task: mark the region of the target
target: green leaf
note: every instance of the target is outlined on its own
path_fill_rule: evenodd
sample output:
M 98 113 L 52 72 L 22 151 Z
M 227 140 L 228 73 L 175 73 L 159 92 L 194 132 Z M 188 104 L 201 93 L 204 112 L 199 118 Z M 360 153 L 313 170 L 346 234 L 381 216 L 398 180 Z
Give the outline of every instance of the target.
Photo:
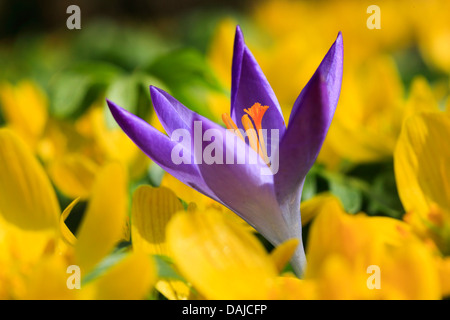
M 186 281 L 183 277 L 179 275 L 175 269 L 174 269 L 172 260 L 169 257 L 161 255 L 153 255 L 154 258 L 157 265 L 158 273 L 158 278 L 165 279 L 177 280 L 181 281 L 186 282 Z
M 110 268 L 118 263 L 123 259 L 129 254 L 126 250 L 122 249 L 111 254 L 106 257 L 95 266 L 95 268 L 82 278 L 82 284 L 84 283 L 85 284 L 97 278 L 103 274 Z
M 150 28 L 146 27 L 142 28 L 132 27 L 125 25 L 118 25 L 116 21 L 103 19 L 98 19 L 83 28 L 79 36 L 75 41 L 73 50 L 77 56 L 83 59 L 91 59 L 105 61 L 121 67 L 128 71 L 131 71 L 142 66 L 147 65 L 157 57 L 168 51 L 169 47 L 166 41 Z
M 66 118 L 75 117 L 79 115 L 103 94 L 106 87 L 121 71 L 121 70 L 111 65 L 100 62 L 84 62 L 72 66 L 56 75 L 52 80 L 49 90 L 51 104 L 50 109 L 51 113 L 56 117 L 61 118 Z
M 159 186 L 165 173 L 165 171 L 159 166 L 153 162 L 148 166 L 147 176 L 152 186 Z
M 158 79 L 150 75 L 140 71 L 137 71 L 129 75 L 122 75 L 118 77 L 111 83 L 106 92 L 106 98 L 112 101 L 132 113 L 143 119 L 149 119 L 150 114 L 153 112 L 150 93 L 149 86 L 153 85 L 163 89 L 168 90 L 164 84 Z M 104 104 L 104 110 L 105 120 L 109 129 L 119 128 L 111 114 L 106 104 Z
M 162 81 L 169 89 L 171 94 L 182 103 L 194 111 L 212 119 L 212 114 L 207 105 L 207 98 L 211 90 L 219 92 L 225 92 L 221 86 L 215 75 L 208 64 L 204 56 L 194 49 L 185 49 L 172 52 L 157 59 L 145 70 Z
M 179 86 L 188 83 L 198 83 L 211 88 L 211 89 L 222 90 L 217 79 L 208 64 L 204 56 L 194 49 L 184 49 L 171 52 L 155 60 L 147 69 L 151 74 L 156 76 L 164 81 L 168 86 Z
M 162 89 L 166 91 L 170 90 L 158 79 L 146 73 L 142 72 L 136 72 L 135 76 L 137 80 L 139 93 L 138 98 L 137 111 L 137 115 L 143 118 L 149 118 L 149 116 L 153 111 L 151 97 L 149 88 L 151 84 L 152 85 Z
M 93 85 L 89 76 L 73 73 L 64 73 L 58 77 L 58 80 L 51 90 L 51 113 L 55 116 L 61 118 L 69 117 L 75 114 L 80 109 L 89 89 Z
M 72 65 L 68 70 L 75 73 L 89 76 L 93 82 L 101 84 L 108 84 L 118 76 L 125 71 L 121 68 L 114 65 L 103 61 L 89 60 L 87 61 L 83 61 Z
M 136 77 L 132 75 L 124 75 L 115 79 L 109 86 L 106 92 L 106 97 L 123 108 L 136 115 L 138 105 L 139 95 L 139 91 L 138 82 Z M 107 108 L 105 108 L 106 125 L 110 128 L 114 128 L 118 127 L 114 119 L 111 114 Z
M 378 175 L 374 180 L 371 186 L 371 193 L 372 197 L 368 200 L 370 200 L 367 210 L 369 214 L 376 215 L 381 212 L 385 214 L 394 218 L 400 218 L 403 210 L 402 204 L 398 195 L 395 179 L 394 173 L 391 171 L 387 171 Z
M 349 184 L 344 181 L 340 181 L 336 179 L 330 179 L 329 182 L 330 191 L 341 200 L 345 210 L 350 213 L 356 213 L 360 211 L 363 203 L 363 199 L 361 191 Z

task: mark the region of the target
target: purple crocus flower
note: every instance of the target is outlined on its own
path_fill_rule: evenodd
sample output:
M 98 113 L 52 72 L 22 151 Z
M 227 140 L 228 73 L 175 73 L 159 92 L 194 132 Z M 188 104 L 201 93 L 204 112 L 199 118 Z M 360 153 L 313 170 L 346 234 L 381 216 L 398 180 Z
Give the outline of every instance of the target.
M 233 155 L 231 164 L 227 161 L 207 162 L 200 158 L 206 147 L 204 141 L 197 143 L 193 139 L 180 142 L 170 137 L 180 128 L 195 136 L 199 133 L 203 136 L 212 129 L 222 133 L 222 137 L 230 137 L 230 131 L 188 109 L 165 91 L 152 86 L 150 90 L 154 109 L 167 134 L 161 133 L 146 122 L 111 102 L 107 101 L 112 114 L 119 125 L 138 147 L 167 172 L 186 184 L 221 203 L 243 218 L 275 246 L 290 238 L 297 238 L 301 241 L 290 263 L 300 277 L 306 265 L 306 261 L 302 239 L 300 204 L 302 189 L 306 175 L 316 160 L 330 125 L 339 99 L 343 68 L 343 44 L 341 32 L 314 74 L 294 103 L 287 128 L 277 99 L 261 69 L 245 43 L 239 25 L 236 32 L 232 65 L 231 116 L 224 115 L 223 119 L 229 129 L 255 129 L 256 135 L 248 134 L 247 139 L 222 139 L 215 137 L 214 143 Z M 244 156 L 260 154 L 264 161 L 246 162 Z M 173 151 L 177 148 L 182 151 L 184 161 L 173 161 Z M 278 138 L 261 134 L 261 128 L 278 133 Z M 270 174 L 261 174 L 271 168 L 275 163 L 277 168 Z M 267 150 L 271 150 L 269 163 Z M 235 130 L 236 136 L 241 135 Z

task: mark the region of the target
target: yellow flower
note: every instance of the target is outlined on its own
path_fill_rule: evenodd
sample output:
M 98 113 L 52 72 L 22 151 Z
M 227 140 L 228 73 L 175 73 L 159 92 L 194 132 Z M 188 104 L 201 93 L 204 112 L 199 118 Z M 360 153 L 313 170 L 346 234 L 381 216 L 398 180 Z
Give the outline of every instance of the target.
M 394 157 L 395 173 L 399 195 L 406 212 L 404 220 L 411 225 L 414 231 L 426 241 L 431 240 L 439 248 L 442 255 L 446 256 L 450 255 L 450 186 L 448 178 L 450 174 L 450 150 L 444 146 L 450 138 L 450 117 L 442 113 L 420 113 L 410 117 L 405 123 L 396 148 Z M 442 291 L 443 295 L 450 296 L 450 278 L 449 257 L 442 258 L 438 256 L 436 262 L 440 271 Z
M 441 113 L 422 113 L 410 117 L 405 124 L 397 145 L 394 159 L 396 180 L 400 198 L 407 213 L 406 219 L 418 221 L 420 230 L 425 228 L 445 254 L 450 254 L 450 183 L 447 179 L 450 175 L 450 149 L 445 147 L 445 143 L 450 139 L 450 117 Z
M 346 214 L 337 200 L 328 200 L 312 224 L 307 244 L 307 254 L 308 262 L 305 279 L 314 288 L 311 292 L 313 298 L 322 299 L 437 299 L 441 298 L 438 273 L 432 253 L 410 232 L 408 225 L 403 222 L 388 217 L 369 217 L 362 213 L 355 215 Z
M 36 149 L 40 138 L 44 131 L 48 116 L 48 103 L 47 98 L 43 91 L 33 82 L 28 80 L 23 80 L 14 86 L 8 83 L 4 83 L 0 84 L 0 107 L 9 128 L 15 131 L 32 149 Z
M 442 0 L 433 0 L 424 2 L 419 6 L 410 6 L 410 11 L 411 19 L 415 24 L 418 36 L 419 47 L 424 58 L 432 67 L 441 69 L 443 71 L 450 73 L 450 58 L 448 54 L 450 47 L 450 27 L 448 23 L 450 16 L 450 5 L 448 1 Z
M 366 27 L 366 23 L 369 16 L 366 9 L 372 4 L 363 1 L 343 0 L 334 0 L 321 2 L 277 0 L 272 0 L 264 3 L 256 8 L 253 19 L 259 28 L 265 31 L 273 38 L 284 40 L 290 38 L 297 41 L 299 37 L 309 37 L 308 43 L 312 43 L 309 48 L 300 48 L 294 43 L 290 46 L 305 55 L 308 50 L 314 53 L 321 46 L 328 36 L 332 36 L 337 30 L 341 30 L 347 40 L 346 44 L 346 57 L 353 62 L 359 63 L 387 50 L 395 48 L 407 48 L 413 40 L 413 23 L 410 18 L 408 2 L 399 0 L 394 2 L 384 1 L 379 5 L 381 9 L 381 29 L 373 30 Z M 289 57 L 295 59 L 293 51 Z M 317 34 L 323 35 L 317 38 Z
M 348 159 L 356 163 L 382 160 L 391 156 L 402 124 L 403 88 L 394 63 L 389 57 L 379 57 L 362 66 L 348 68 L 343 80 L 345 86 L 342 91 L 340 102 L 336 111 L 326 142 L 341 158 Z M 383 93 L 380 94 L 380 83 L 383 83 Z M 319 155 L 319 161 L 324 158 Z M 342 141 L 346 141 L 345 145 Z
M 326 141 L 326 145 L 342 158 L 348 159 L 355 163 L 371 162 L 392 158 L 396 143 L 401 131 L 402 125 L 409 116 L 421 111 L 439 112 L 437 96 L 425 78 L 418 76 L 413 79 L 407 100 L 403 98 L 403 88 L 394 64 L 391 59 L 385 57 L 373 60 L 363 69 L 359 69 L 354 72 L 348 72 L 346 76 L 346 89 L 342 92 L 340 105 L 337 110 Z M 319 155 L 318 161 L 330 164 L 329 155 L 325 152 Z M 378 92 L 379 88 L 379 83 L 383 83 L 386 88 L 381 96 Z M 345 140 L 345 145 L 341 142 Z
M 81 224 L 75 238 L 73 234 L 69 240 L 73 245 L 67 244 L 64 237 L 72 234 L 60 219 L 67 217 L 68 211 L 60 217 L 60 208 L 52 186 L 43 169 L 24 142 L 10 129 L 0 129 L 0 291 L 0 299 L 57 299 L 90 298 L 101 299 L 143 298 L 155 280 L 155 270 L 152 262 L 145 256 L 137 254 L 129 255 L 92 281 L 82 285 L 81 290 L 69 289 L 67 285 L 68 274 L 66 270 L 72 264 L 80 267 L 82 280 L 91 272 L 102 259 L 114 249 L 122 234 L 126 210 L 126 179 L 124 171 L 121 166 L 113 163 L 105 166 L 98 175 Z M 66 229 L 60 229 L 61 223 Z M 67 209 L 72 210 L 73 205 Z
M 86 200 L 89 196 L 99 167 L 110 161 L 118 161 L 124 164 L 129 170 L 131 179 L 140 178 L 145 171 L 149 163 L 148 159 L 126 136 L 120 129 L 111 129 L 107 127 L 103 109 L 99 103 L 95 103 L 78 119 L 74 121 L 53 118 L 48 112 L 48 100 L 45 94 L 33 81 L 23 80 L 14 86 L 8 83 L 0 83 L 0 106 L 6 122 L 6 126 L 18 134 L 33 151 L 43 161 L 52 181 L 62 194 L 72 199 L 79 197 Z
M 133 144 L 120 129 L 111 129 L 107 127 L 103 109 L 100 104 L 94 104 L 77 120 L 73 124 L 61 120 L 51 121 L 41 144 L 47 147 L 47 154 L 40 156 L 45 157 L 50 177 L 60 191 L 66 196 L 73 199 L 79 197 L 84 199 L 89 196 L 99 167 L 111 161 L 121 162 L 128 170 L 130 178 L 134 180 L 140 178 L 145 171 L 149 163 L 148 157 Z

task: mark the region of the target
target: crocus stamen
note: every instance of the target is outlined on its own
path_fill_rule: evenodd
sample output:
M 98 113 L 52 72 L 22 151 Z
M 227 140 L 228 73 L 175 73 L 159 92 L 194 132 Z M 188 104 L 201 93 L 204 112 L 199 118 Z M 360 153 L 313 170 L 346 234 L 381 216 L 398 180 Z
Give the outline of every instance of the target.
M 244 115 L 241 119 L 244 129 L 249 140 L 250 147 L 256 151 L 261 157 L 265 162 L 267 164 L 269 164 L 268 158 L 264 156 L 264 154 L 261 148 L 260 143 L 258 139 L 258 135 L 254 127 L 252 122 L 248 116 L 249 115 Z M 241 132 L 237 127 L 235 123 L 227 113 L 222 114 L 222 119 L 227 128 L 233 131 L 241 140 L 245 142 L 245 140 Z
M 251 148 L 255 150 L 257 153 L 261 155 L 257 135 L 252 123 L 248 115 L 244 115 L 241 119 L 242 124 L 247 135 L 249 139 L 249 143 Z
M 267 151 L 262 130 L 262 119 L 266 111 L 269 107 L 270 106 L 263 106 L 259 103 L 255 103 L 252 107 L 248 109 L 244 109 L 244 113 L 245 111 L 252 119 L 254 123 L 259 137 L 260 153 L 261 156 L 267 165 L 269 162 L 269 160 L 267 155 Z
M 262 119 L 266 111 L 269 107 L 267 106 L 263 106 L 259 103 L 255 103 L 253 106 L 247 109 L 244 109 L 244 113 L 245 112 L 251 117 L 255 124 L 255 126 L 257 130 L 261 129 L 261 127 Z
M 227 113 L 223 113 L 222 115 L 222 119 L 227 129 L 232 130 L 241 140 L 245 142 L 245 140 L 240 131 L 234 122 L 231 118 Z

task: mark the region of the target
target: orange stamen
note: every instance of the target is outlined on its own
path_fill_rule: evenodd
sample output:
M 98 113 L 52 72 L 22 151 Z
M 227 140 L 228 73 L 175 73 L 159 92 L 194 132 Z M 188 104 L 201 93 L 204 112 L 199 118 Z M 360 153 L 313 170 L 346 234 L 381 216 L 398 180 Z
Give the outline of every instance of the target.
M 255 126 L 258 131 L 262 129 L 261 125 L 262 121 L 262 119 L 266 111 L 269 107 L 267 106 L 263 106 L 259 103 L 255 103 L 252 107 L 248 109 L 244 109 L 244 113 L 245 111 L 252 119 L 255 124 Z
M 243 141 L 245 142 L 245 140 L 240 131 L 237 127 L 233 120 L 231 118 L 227 113 L 223 113 L 222 115 L 222 119 L 227 128 L 228 129 L 233 130 L 236 135 Z
M 256 132 L 250 119 L 247 115 L 244 115 L 241 119 L 241 121 L 248 137 L 249 141 L 250 147 L 260 154 L 259 149 L 258 138 Z
M 252 119 L 255 125 L 259 138 L 260 154 L 267 165 L 269 161 L 267 154 L 267 151 L 264 139 L 262 132 L 262 119 L 269 106 L 263 106 L 259 103 L 255 103 L 252 107 L 248 109 L 244 109 L 244 113 L 245 111 Z
M 270 166 L 270 162 L 267 155 L 267 151 L 262 132 L 262 119 L 266 111 L 270 107 L 266 106 L 262 106 L 260 103 L 256 103 L 251 107 L 243 111 L 248 114 L 242 116 L 241 121 L 248 138 L 250 147 L 256 151 L 259 154 L 266 164 Z M 222 114 L 222 119 L 227 128 L 234 131 L 234 132 L 241 140 L 245 142 L 244 138 L 234 122 L 227 113 Z M 252 126 L 254 122 L 255 126 Z M 250 116 L 252 120 L 248 117 Z

